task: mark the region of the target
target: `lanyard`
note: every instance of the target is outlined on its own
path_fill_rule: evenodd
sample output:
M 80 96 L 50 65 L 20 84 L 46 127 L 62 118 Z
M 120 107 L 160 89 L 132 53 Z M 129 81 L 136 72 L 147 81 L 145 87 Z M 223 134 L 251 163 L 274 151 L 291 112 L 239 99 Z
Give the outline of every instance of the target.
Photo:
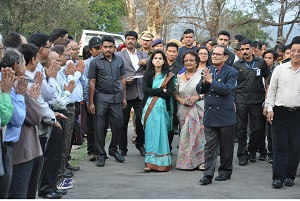
M 255 61 L 253 62 L 251 68 L 249 64 L 245 62 L 245 64 L 249 69 L 253 69 L 255 64 Z

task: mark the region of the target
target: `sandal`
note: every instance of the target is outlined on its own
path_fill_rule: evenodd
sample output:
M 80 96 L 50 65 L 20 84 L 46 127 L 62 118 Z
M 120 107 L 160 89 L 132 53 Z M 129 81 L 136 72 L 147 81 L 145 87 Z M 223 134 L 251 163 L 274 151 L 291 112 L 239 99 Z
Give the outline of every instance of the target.
M 150 172 L 152 170 L 150 168 L 146 167 L 144 169 L 145 172 Z
M 199 170 L 204 171 L 205 170 L 205 166 L 204 163 L 199 166 Z

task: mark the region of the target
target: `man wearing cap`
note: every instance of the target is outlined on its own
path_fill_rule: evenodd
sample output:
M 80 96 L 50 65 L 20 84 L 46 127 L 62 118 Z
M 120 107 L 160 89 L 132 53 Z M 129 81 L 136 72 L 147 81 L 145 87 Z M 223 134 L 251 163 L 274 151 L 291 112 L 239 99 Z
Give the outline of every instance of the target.
M 89 160 L 91 161 L 95 161 L 96 159 L 95 150 L 94 131 L 93 120 L 93 116 L 92 114 L 88 112 L 87 108 L 89 101 L 89 84 L 88 73 L 90 65 L 91 60 L 92 60 L 98 55 L 101 53 L 101 39 L 97 37 L 92 37 L 89 41 L 89 51 L 91 55 L 85 62 L 84 76 L 87 78 L 86 81 L 83 86 L 83 100 L 86 104 L 85 105 L 86 116 L 87 134 L 87 153 L 89 156 Z
M 154 36 L 151 32 L 147 31 L 143 31 L 145 32 L 142 32 L 141 37 L 142 46 L 139 50 L 147 53 L 149 58 L 151 57 L 154 51 L 153 50 L 151 47 L 151 46 Z
M 300 117 L 300 36 L 293 38 L 291 45 L 291 61 L 278 66 L 274 69 L 267 95 L 266 104 L 268 113 L 267 118 L 268 122 L 272 125 L 273 153 L 273 163 L 272 167 L 273 173 L 272 180 L 273 178 L 272 186 L 275 188 L 281 188 L 283 185 L 291 187 L 293 186 L 296 175 L 299 162 L 300 146 L 300 137 L 299 133 L 300 127 L 299 121 Z
M 129 123 L 131 109 L 133 108 L 136 116 L 135 121 L 136 128 L 136 132 L 137 136 L 135 145 L 138 150 L 143 157 L 145 155 L 144 142 L 144 132 L 143 127 L 141 123 L 141 118 L 143 110 L 142 100 L 144 96 L 142 86 L 142 77 L 146 69 L 146 65 L 148 54 L 139 50 L 135 49 L 136 43 L 137 43 L 138 35 L 135 31 L 129 31 L 125 34 L 125 38 L 126 50 L 116 53 L 116 55 L 120 56 L 123 60 L 126 72 L 125 76 L 126 80 L 126 96 L 127 106 L 123 110 L 123 131 L 120 137 L 119 146 L 120 152 L 123 156 L 127 155 L 127 146 L 128 144 L 127 139 L 128 121 Z
M 281 44 L 285 45 L 285 39 L 281 36 L 280 35 L 277 39 L 277 44 Z
M 156 50 L 160 50 L 164 51 L 164 47 L 165 43 L 163 42 L 161 38 L 157 38 L 157 39 L 153 41 L 152 46 L 153 49 Z

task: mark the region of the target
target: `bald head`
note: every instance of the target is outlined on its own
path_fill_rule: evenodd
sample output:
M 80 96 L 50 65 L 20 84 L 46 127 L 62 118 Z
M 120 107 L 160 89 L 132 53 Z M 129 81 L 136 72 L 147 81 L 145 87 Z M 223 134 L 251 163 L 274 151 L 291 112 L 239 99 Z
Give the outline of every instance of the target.
M 70 43 L 72 50 L 72 61 L 76 62 L 79 58 L 80 49 L 77 42 L 73 40 L 71 40 Z
M 59 69 L 60 71 L 61 61 L 59 54 L 54 51 L 50 51 L 48 59 L 48 65 L 47 67 L 51 66 L 49 65 L 51 64 L 55 66 L 55 68 L 58 72 Z

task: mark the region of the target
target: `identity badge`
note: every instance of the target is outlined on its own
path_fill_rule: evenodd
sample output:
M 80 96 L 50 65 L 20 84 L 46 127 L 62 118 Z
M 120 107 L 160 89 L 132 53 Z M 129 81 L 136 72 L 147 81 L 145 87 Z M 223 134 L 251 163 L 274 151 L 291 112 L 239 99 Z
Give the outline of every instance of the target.
M 261 69 L 257 68 L 256 71 L 256 76 L 261 76 Z

